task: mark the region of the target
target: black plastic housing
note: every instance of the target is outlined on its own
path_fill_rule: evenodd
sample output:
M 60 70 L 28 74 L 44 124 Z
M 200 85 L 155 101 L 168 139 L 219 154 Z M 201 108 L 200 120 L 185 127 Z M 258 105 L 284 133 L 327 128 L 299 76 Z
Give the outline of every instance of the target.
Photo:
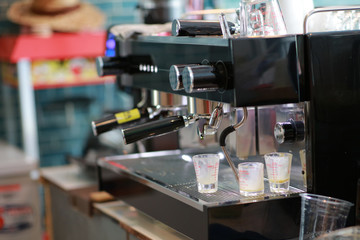
M 360 178 L 360 123 L 359 119 L 360 101 L 360 31 L 348 31 L 346 32 L 316 33 L 307 35 L 306 41 L 309 71 L 309 79 L 311 99 L 309 108 L 310 112 L 308 125 L 310 134 L 309 149 L 311 153 L 311 171 L 310 179 L 312 187 L 311 191 L 318 194 L 335 197 L 359 204 L 356 195 L 360 194 L 357 184 Z M 355 224 L 355 210 L 360 206 L 352 207 L 348 220 L 349 224 Z

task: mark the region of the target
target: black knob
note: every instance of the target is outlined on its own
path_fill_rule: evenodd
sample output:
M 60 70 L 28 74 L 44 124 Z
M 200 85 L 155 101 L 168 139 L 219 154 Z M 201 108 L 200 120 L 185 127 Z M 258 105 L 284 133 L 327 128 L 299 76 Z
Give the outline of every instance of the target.
M 125 58 L 119 57 L 97 57 L 96 60 L 96 66 L 98 75 L 100 76 L 115 75 L 123 73 L 125 68 L 127 68 L 129 64 L 127 62 Z
M 175 19 L 172 24 L 172 35 L 175 36 L 186 36 L 207 35 L 222 35 L 222 33 L 221 26 L 219 21 L 215 21 L 195 20 L 185 20 Z M 231 22 L 227 22 L 230 29 L 230 33 L 233 34 L 235 33 L 235 24 Z
M 304 141 L 305 129 L 303 121 L 295 121 L 292 119 L 290 119 L 286 122 L 280 122 L 276 123 L 274 130 L 274 135 L 277 142 L 281 144 L 287 142 L 289 143 L 292 142 Z
M 205 92 L 214 91 L 220 88 L 223 82 L 223 75 L 219 74 L 214 66 L 208 65 L 199 65 L 195 66 L 189 66 L 185 67 L 182 73 L 182 77 L 184 88 L 187 93 L 200 92 Z
M 117 75 L 124 73 L 128 73 L 130 74 L 142 72 L 149 73 L 158 71 L 157 66 L 153 65 L 151 57 L 147 55 L 131 55 L 124 57 L 96 57 L 96 65 L 98 76 Z

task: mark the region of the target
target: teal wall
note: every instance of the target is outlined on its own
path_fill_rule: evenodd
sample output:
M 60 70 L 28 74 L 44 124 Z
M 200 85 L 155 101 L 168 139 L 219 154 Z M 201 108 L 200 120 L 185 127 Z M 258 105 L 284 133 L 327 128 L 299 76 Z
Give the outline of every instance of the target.
M 315 7 L 333 6 L 346 5 L 360 5 L 360 0 L 314 0 L 314 3 Z M 300 1 L 302 0 L 298 0 Z

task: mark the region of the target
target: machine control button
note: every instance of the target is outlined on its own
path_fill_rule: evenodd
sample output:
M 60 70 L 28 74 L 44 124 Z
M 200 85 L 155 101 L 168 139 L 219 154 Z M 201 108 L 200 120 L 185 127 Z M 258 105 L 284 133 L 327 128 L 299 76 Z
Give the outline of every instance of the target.
M 143 72 L 148 73 L 156 73 L 158 70 L 157 66 L 154 66 L 150 56 L 132 55 L 125 57 L 96 57 L 96 65 L 98 76 L 119 75 L 125 73 L 130 73 L 130 74 Z
M 97 57 L 96 60 L 96 67 L 98 75 L 99 76 L 103 76 L 120 74 L 123 73 L 124 68 L 128 66 L 127 65 L 123 58 L 117 57 Z
M 195 66 L 186 66 L 182 72 L 182 76 L 183 84 L 184 88 L 187 93 L 200 92 L 206 92 L 215 91 L 221 87 L 222 80 L 215 67 L 210 65 L 199 65 Z
M 182 90 L 184 89 L 182 73 L 185 67 L 190 66 L 197 66 L 198 64 L 187 65 L 183 64 L 179 64 L 177 65 L 173 65 L 170 67 L 169 74 L 169 79 L 172 90 L 177 91 Z
M 296 142 L 303 141 L 304 139 L 305 127 L 303 121 L 295 121 L 292 119 L 287 120 L 289 121 L 283 122 L 277 122 L 274 128 L 274 134 L 276 141 L 280 144 L 287 142 Z

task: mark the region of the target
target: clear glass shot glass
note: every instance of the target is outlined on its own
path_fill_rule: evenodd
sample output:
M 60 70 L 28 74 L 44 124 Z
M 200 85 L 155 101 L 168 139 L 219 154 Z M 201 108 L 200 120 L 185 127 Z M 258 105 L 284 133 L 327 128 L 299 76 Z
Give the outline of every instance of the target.
M 217 191 L 218 187 L 218 180 L 219 162 L 220 158 L 218 154 L 201 154 L 197 155 L 194 155 L 192 158 L 195 170 L 197 182 L 198 191 L 201 193 L 213 193 Z
M 267 172 L 267 174 L 271 192 L 279 193 L 288 192 L 290 184 L 290 177 L 292 158 L 292 153 L 276 152 L 272 152 L 274 153 L 269 153 L 264 155 Z
M 238 164 L 239 186 L 240 194 L 244 196 L 256 196 L 264 194 L 264 164 L 259 162 L 246 162 Z

